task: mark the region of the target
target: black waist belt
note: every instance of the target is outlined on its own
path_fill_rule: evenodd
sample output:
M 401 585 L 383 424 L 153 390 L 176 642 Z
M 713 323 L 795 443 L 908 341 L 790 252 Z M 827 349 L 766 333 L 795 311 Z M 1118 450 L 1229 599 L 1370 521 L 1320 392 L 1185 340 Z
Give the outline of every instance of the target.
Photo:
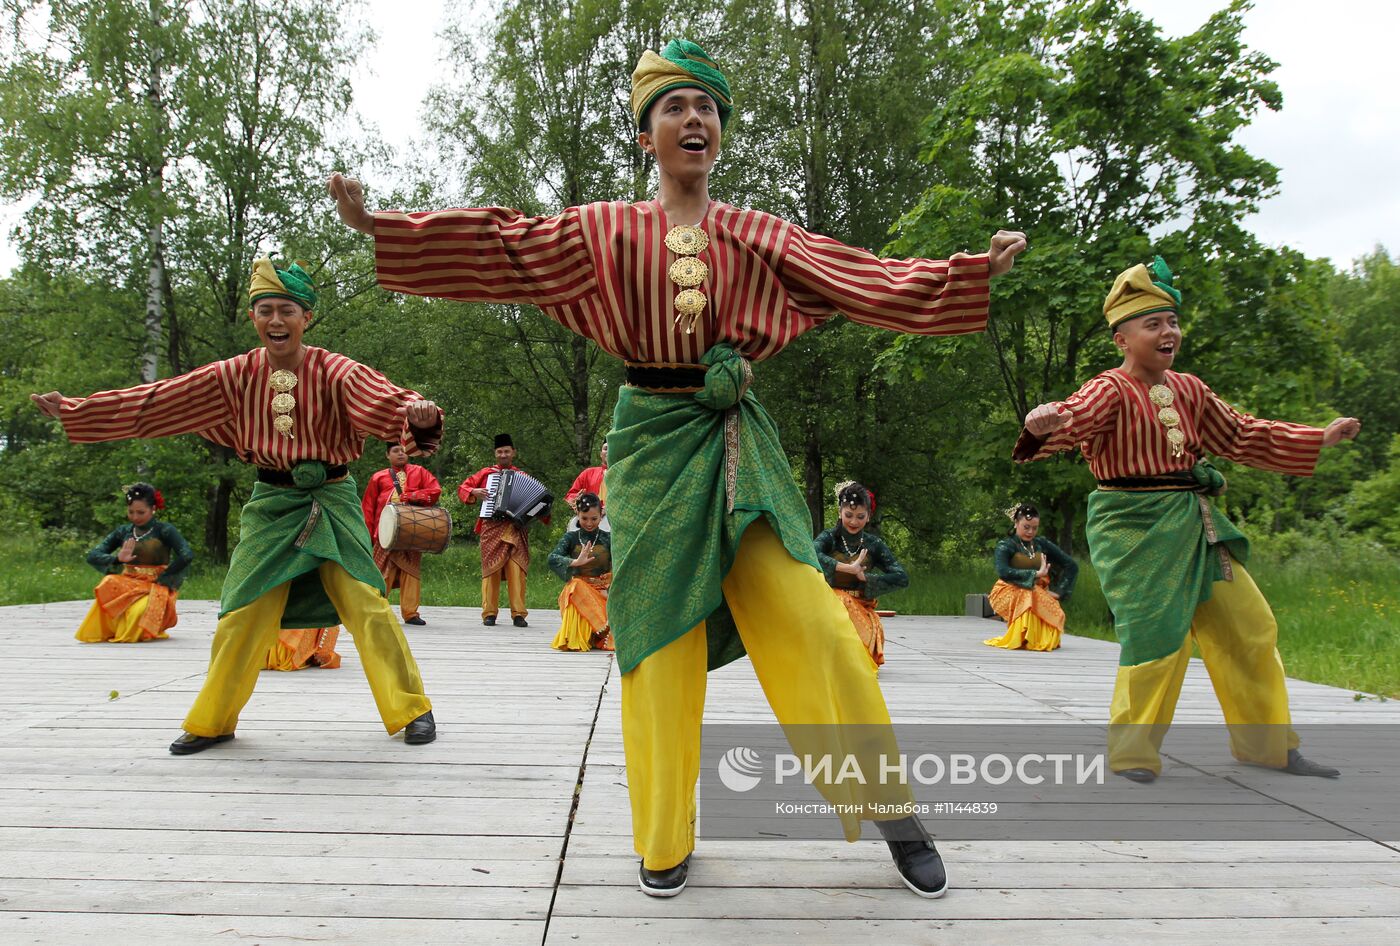
M 1189 471 L 1181 471 L 1157 476 L 1120 477 L 1097 481 L 1098 488 L 1108 490 L 1137 491 L 1159 491 L 1164 490 L 1187 491 L 1204 491 L 1204 488 Z
M 703 390 L 707 368 L 702 365 L 667 363 L 626 363 L 625 368 L 625 382 L 629 385 L 642 388 L 655 393 L 693 393 Z
M 291 472 L 258 467 L 257 472 L 257 478 L 259 482 L 276 486 L 291 487 L 296 485 Z M 345 463 L 326 467 L 326 483 L 344 478 L 348 475 L 348 467 Z

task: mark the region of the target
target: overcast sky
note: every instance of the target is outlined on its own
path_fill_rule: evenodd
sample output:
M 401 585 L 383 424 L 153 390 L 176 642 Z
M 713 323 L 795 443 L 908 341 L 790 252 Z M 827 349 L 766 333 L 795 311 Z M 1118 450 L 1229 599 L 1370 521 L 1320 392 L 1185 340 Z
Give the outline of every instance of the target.
M 1400 34 L 1400 13 L 1392 0 L 1337 0 L 1325 5 L 1294 0 L 1261 0 L 1247 16 L 1246 42 L 1280 63 L 1273 77 L 1283 90 L 1284 106 L 1280 113 L 1265 112 L 1239 136 L 1245 148 L 1282 168 L 1282 189 L 1248 223 L 1267 244 L 1286 244 L 1313 256 L 1325 256 L 1342 265 L 1382 243 L 1393 253 L 1400 249 L 1400 107 L 1396 103 L 1394 37 Z M 367 15 L 378 40 L 355 81 L 356 109 L 388 139 L 403 150 L 420 133 L 420 104 L 429 86 L 438 79 L 441 45 L 436 36 L 443 21 L 447 0 L 366 0 Z M 1170 34 L 1191 32 L 1227 0 L 1134 0 L 1134 5 L 1154 18 Z M 4 235 L 0 248 L 0 272 L 8 272 L 17 260 L 8 234 L 18 218 L 18 207 L 0 209 Z

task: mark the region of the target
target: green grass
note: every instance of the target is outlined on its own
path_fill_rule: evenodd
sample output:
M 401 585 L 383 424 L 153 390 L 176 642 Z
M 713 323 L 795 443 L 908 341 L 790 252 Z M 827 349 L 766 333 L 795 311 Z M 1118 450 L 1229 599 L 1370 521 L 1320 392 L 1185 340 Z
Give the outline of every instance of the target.
M 1271 559 L 1265 542 L 1249 568 L 1274 610 L 1280 627 L 1280 647 L 1289 676 L 1391 698 L 1400 698 L 1400 561 L 1358 544 L 1329 547 L 1325 554 L 1314 547 Z M 88 598 L 99 576 L 82 560 L 87 546 L 69 537 L 36 546 L 28 537 L 0 536 L 0 606 Z M 957 569 L 913 570 L 911 588 L 886 596 L 881 603 L 907 614 L 963 614 L 965 594 L 987 591 L 994 581 L 989 561 Z M 476 545 L 454 544 L 444 555 L 423 558 L 424 605 L 480 607 L 479 554 Z M 1109 613 L 1091 566 L 1082 559 L 1079 581 L 1066 613 L 1069 633 L 1113 641 Z M 544 565 L 548 549 L 542 535 L 534 542 L 527 602 L 531 608 L 555 608 L 561 583 Z M 187 599 L 218 599 L 224 570 L 198 563 L 180 593 Z

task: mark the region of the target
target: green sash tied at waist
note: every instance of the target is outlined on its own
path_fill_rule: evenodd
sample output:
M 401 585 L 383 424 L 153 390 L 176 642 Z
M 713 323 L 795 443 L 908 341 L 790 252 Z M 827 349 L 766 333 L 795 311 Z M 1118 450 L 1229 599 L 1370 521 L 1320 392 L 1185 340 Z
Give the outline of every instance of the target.
M 1204 461 L 1193 472 L 1202 491 L 1169 490 L 1121 491 L 1098 489 L 1089 496 L 1086 531 L 1092 563 L 1113 616 L 1115 633 L 1121 645 L 1120 666 L 1134 666 L 1174 654 L 1184 644 L 1197 605 L 1211 598 L 1213 582 L 1232 579 L 1231 558 L 1246 564 L 1250 547 L 1246 538 L 1204 495 L 1224 490 L 1224 478 Z
M 613 580 L 607 605 L 620 668 L 624 673 L 704 620 L 707 624 L 708 667 L 713 670 L 745 654 L 720 585 L 735 559 L 745 529 L 763 515 L 794 559 L 817 569 L 809 512 L 797 487 L 772 419 L 749 389 L 753 372 L 747 360 L 724 343 L 710 349 L 700 362 L 707 367 L 703 390 L 690 394 L 653 393 L 629 385 L 621 390 L 609 435 L 608 514 L 612 529 Z
M 221 594 L 220 617 L 247 605 L 285 582 L 293 583 L 281 621 L 282 629 L 332 627 L 344 622 L 323 589 L 317 570 L 326 560 L 340 564 L 352 577 L 385 593 L 383 578 L 373 560 L 371 544 L 353 477 L 326 484 L 313 470 L 303 470 L 297 481 L 318 484 L 310 487 L 280 487 L 258 482 L 241 514 L 239 542 L 233 553 Z

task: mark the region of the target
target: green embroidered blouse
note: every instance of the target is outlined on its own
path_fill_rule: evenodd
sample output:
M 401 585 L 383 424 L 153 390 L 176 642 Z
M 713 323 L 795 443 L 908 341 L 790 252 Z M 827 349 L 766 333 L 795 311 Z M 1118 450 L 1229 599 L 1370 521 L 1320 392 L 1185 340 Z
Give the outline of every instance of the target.
M 612 571 L 611 548 L 611 533 L 600 529 L 590 532 L 575 528 L 564 534 L 548 557 L 548 564 L 552 571 L 566 582 L 575 576 L 596 577 Z M 570 563 L 577 557 L 586 542 L 593 542 L 593 561 L 582 568 L 571 567 Z
M 103 574 L 120 574 L 126 564 L 154 566 L 167 565 L 157 582 L 176 591 L 186 577 L 194 557 L 192 549 L 178 530 L 172 524 L 153 518 L 148 524 L 149 531 L 143 528 L 141 537 L 136 542 L 134 560 L 127 564 L 117 560 L 117 553 L 125 542 L 133 536 L 135 527 L 129 522 L 114 529 L 102 542 L 87 553 L 86 561 Z
M 852 590 L 859 589 L 863 598 L 874 600 L 889 591 L 905 588 L 909 585 L 909 576 L 882 538 L 866 530 L 853 535 L 840 525 L 822 532 L 814 540 L 815 551 L 826 580 L 832 587 Z M 860 583 L 853 575 L 835 570 L 838 563 L 848 563 L 858 557 L 862 548 L 866 550 L 866 582 Z
M 1016 535 L 1006 535 L 999 540 L 994 553 L 995 566 L 999 578 L 1011 584 L 1028 589 L 1034 587 L 1041 556 L 1047 558 L 1051 565 L 1049 590 L 1057 594 L 1062 603 L 1067 602 L 1072 592 L 1077 576 L 1078 566 L 1074 559 L 1052 542 L 1042 536 L 1037 536 L 1032 540 L 1033 556 L 1027 552 L 1026 545 Z

